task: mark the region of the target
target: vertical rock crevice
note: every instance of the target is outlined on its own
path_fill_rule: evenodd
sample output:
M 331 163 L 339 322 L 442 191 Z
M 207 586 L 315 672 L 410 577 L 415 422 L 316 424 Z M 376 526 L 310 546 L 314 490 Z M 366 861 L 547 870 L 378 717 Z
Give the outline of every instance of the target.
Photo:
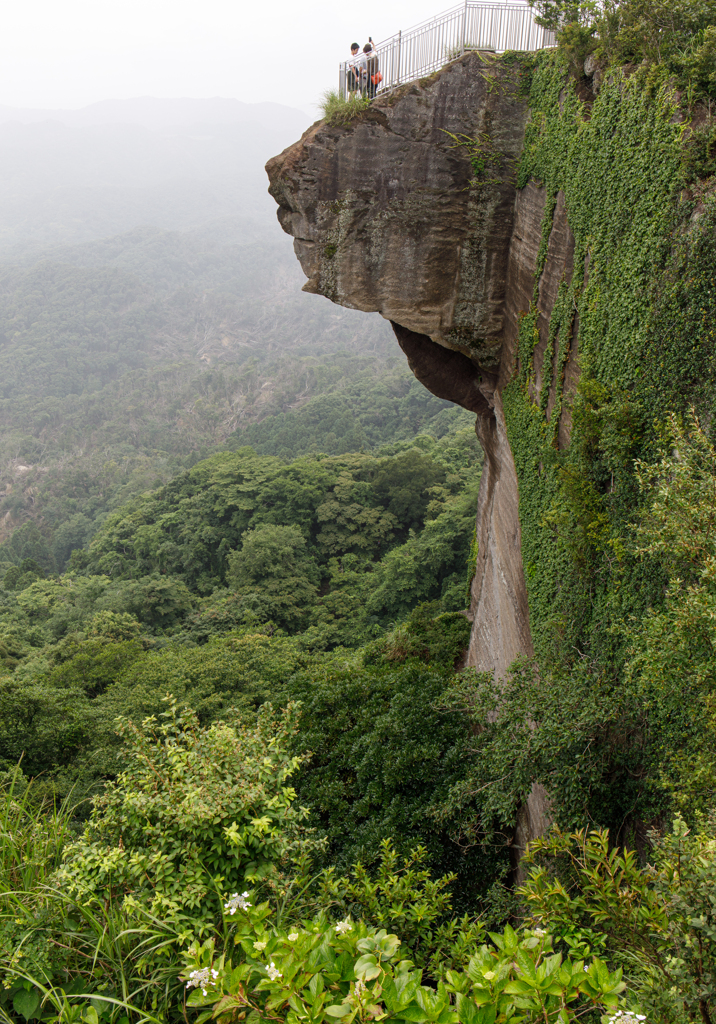
M 494 672 L 498 678 L 505 675 L 511 663 L 521 655 L 530 656 L 534 653 L 529 624 L 528 600 L 521 554 L 521 534 L 519 518 L 519 489 L 514 461 L 508 439 L 500 393 L 494 391 L 492 416 L 477 416 L 476 430 L 485 454 L 478 499 L 477 520 L 478 556 L 472 591 L 471 611 L 473 623 L 467 663 L 477 670 Z

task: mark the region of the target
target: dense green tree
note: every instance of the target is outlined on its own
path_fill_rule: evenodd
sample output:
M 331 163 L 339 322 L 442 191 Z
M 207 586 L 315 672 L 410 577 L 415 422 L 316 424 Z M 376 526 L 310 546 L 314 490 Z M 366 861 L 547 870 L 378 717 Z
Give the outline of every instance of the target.
M 306 623 L 310 608 L 316 599 L 320 575 L 315 560 L 307 554 L 305 539 L 297 527 L 265 524 L 243 534 L 241 549 L 229 554 L 228 559 L 227 581 L 230 588 L 243 597 L 246 605 L 261 620 L 271 619 L 291 630 L 296 630 Z
M 305 539 L 307 554 L 315 558 L 322 576 L 327 577 L 327 560 L 355 551 L 377 560 L 411 528 L 419 531 L 427 517 L 435 519 L 466 486 L 474 495 L 475 440 L 468 444 L 460 433 L 437 442 L 427 436 L 419 439 L 420 447 L 409 446 L 381 458 L 368 454 L 304 457 L 286 465 L 276 458 L 258 456 L 250 447 L 218 454 L 199 463 L 159 491 L 138 498 L 108 518 L 86 551 L 75 553 L 72 564 L 81 572 L 136 579 L 156 572 L 181 578 L 191 590 L 206 594 L 226 583 L 227 554 L 239 550 L 245 532 L 268 524 L 283 528 L 295 527 Z M 435 596 L 424 589 L 418 599 Z M 402 518 L 390 511 L 391 503 Z M 466 443 L 452 445 L 452 439 Z
M 88 542 L 94 532 L 92 520 L 83 512 L 76 512 L 67 519 L 61 522 L 53 532 L 52 549 L 53 557 L 57 566 L 62 568 L 66 565 L 73 551 L 80 549 Z
M 4 546 L 5 551 L 11 561 L 18 565 L 26 561 L 31 561 L 38 566 L 38 572 L 44 575 L 44 571 L 53 571 L 55 567 L 54 559 L 46 539 L 34 523 L 29 522 L 16 529 L 10 539 Z
M 310 660 L 297 641 L 254 629 L 214 638 L 202 647 L 179 644 L 164 648 L 137 631 L 138 623 L 129 616 L 102 612 L 90 619 L 84 636 L 72 635 L 33 660 L 31 648 L 12 635 L 0 641 L 8 656 L 0 663 L 0 757 L 14 764 L 22 756 L 28 774 L 54 776 L 63 791 L 76 783 L 78 796 L 91 789 L 103 778 L 114 776 L 121 767 L 121 752 L 113 731 L 116 718 L 121 715 L 139 722 L 149 715 L 161 713 L 167 692 L 193 705 L 205 725 L 230 710 L 253 711 L 281 689 L 284 679 Z M 12 667 L 24 655 L 26 671 Z
M 348 470 L 339 474 L 325 499 L 316 509 L 316 519 L 319 526 L 316 540 L 319 547 L 324 553 L 334 556 L 354 550 L 377 554 L 391 543 L 400 524 L 393 514 L 376 506 L 377 495 L 369 482 L 360 478 L 367 468 L 365 458 L 354 466 L 358 470 L 359 480 Z
M 446 610 L 455 611 L 465 608 L 469 603 L 467 566 L 469 557 L 471 535 L 474 531 L 476 488 L 469 487 L 460 495 L 444 504 L 436 518 L 428 522 L 420 533 L 411 535 L 405 543 L 389 551 L 375 569 L 373 584 L 367 597 L 366 610 L 382 619 L 403 619 L 418 603 L 438 599 Z
M 163 576 L 156 572 L 137 580 L 129 580 L 110 585 L 94 605 L 99 610 L 107 610 L 132 615 L 152 629 L 161 630 L 169 630 L 176 627 L 193 606 L 192 596 L 183 581 L 170 576 Z
M 312 751 L 312 757 L 297 778 L 296 785 L 301 798 L 313 809 L 313 819 L 327 837 L 330 861 L 344 866 L 358 857 L 372 859 L 383 839 L 392 837 L 403 851 L 419 843 L 425 845 L 434 871 L 458 871 L 461 891 L 474 894 L 489 887 L 500 858 L 476 845 L 464 851 L 461 845 L 462 819 L 470 820 L 475 807 L 464 808 L 449 819 L 438 820 L 445 792 L 470 770 L 465 755 L 466 719 L 442 712 L 437 705 L 468 642 L 470 626 L 465 616 L 453 614 L 434 617 L 427 612 L 418 612 L 405 626 L 347 659 L 344 655 L 328 657 L 297 673 L 288 683 L 287 692 L 302 703 L 303 711 L 295 748 Z
M 436 485 L 444 483 L 446 475 L 444 468 L 438 464 L 426 453 L 414 449 L 384 462 L 373 479 L 373 488 L 378 499 L 390 515 L 394 516 L 403 530 L 420 529 L 423 523 L 431 496 L 429 490 Z

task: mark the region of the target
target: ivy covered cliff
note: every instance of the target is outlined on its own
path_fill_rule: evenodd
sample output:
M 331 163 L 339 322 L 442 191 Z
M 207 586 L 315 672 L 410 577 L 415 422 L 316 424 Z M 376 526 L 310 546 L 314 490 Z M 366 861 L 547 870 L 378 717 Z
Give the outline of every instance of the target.
M 551 820 L 572 828 L 590 822 L 611 828 L 613 836 L 641 844 L 648 829 L 678 807 L 692 813 L 708 808 L 714 782 L 711 695 L 716 667 L 712 622 L 714 544 L 710 527 L 715 468 L 710 436 L 714 387 L 714 133 L 710 98 L 661 64 L 615 64 L 566 46 L 534 55 L 468 53 L 428 79 L 414 82 L 339 122 L 321 122 L 266 166 L 283 225 L 309 278 L 306 288 L 347 306 L 378 311 L 391 322 L 416 376 L 435 393 L 477 413 L 476 430 L 486 455 L 477 508 L 477 560 L 472 592 L 469 664 L 482 673 L 460 698 L 479 725 L 477 768 L 464 793 L 482 792 L 484 829 L 518 826 L 513 842 L 518 851 Z

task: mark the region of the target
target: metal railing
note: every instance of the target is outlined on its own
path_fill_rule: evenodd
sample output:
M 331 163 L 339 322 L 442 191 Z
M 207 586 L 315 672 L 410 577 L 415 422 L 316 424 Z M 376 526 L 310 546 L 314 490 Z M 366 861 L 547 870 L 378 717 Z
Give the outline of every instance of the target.
M 554 33 L 536 25 L 532 8 L 527 3 L 473 2 L 467 1 L 405 32 L 400 32 L 377 45 L 371 55 L 377 57 L 382 80 L 377 88 L 384 93 L 410 81 L 429 75 L 468 50 L 487 50 L 497 52 L 509 50 L 533 51 L 555 45 Z M 351 71 L 352 59 L 339 65 L 339 95 L 344 98 L 357 88 Z M 364 79 L 363 86 L 368 86 L 369 94 L 376 93 Z

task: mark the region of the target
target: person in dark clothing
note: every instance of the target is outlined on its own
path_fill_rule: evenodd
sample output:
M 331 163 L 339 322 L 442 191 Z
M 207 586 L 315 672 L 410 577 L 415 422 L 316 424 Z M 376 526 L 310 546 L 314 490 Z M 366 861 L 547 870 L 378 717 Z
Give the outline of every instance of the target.
M 363 52 L 366 62 L 365 66 L 366 74 L 366 95 L 370 98 L 374 98 L 378 90 L 382 77 L 379 67 L 379 61 L 370 36 L 369 41 L 363 48 Z

